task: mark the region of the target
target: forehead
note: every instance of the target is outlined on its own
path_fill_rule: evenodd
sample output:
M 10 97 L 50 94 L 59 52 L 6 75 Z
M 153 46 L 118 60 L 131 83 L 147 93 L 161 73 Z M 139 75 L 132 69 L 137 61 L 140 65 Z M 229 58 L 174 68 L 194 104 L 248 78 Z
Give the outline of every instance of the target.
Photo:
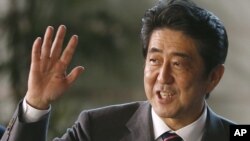
M 171 54 L 172 53 L 183 53 L 188 55 L 193 56 L 199 55 L 198 50 L 195 43 L 194 39 L 186 35 L 182 32 L 181 31 L 177 31 L 166 28 L 160 28 L 162 29 L 158 29 L 154 30 L 150 38 L 149 42 L 148 53 L 152 53 L 155 52 Z

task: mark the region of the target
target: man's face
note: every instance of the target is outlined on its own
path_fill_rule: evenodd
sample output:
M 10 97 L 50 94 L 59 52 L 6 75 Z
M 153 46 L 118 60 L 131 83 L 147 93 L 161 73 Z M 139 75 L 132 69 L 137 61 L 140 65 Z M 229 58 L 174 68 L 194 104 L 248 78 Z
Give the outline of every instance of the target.
M 207 89 L 208 83 L 208 79 L 204 73 L 205 66 L 201 57 L 199 54 L 194 40 L 179 31 L 172 30 L 165 28 L 154 30 L 151 36 L 149 43 L 147 57 L 145 61 L 144 78 L 144 83 L 146 95 L 154 110 L 165 122 L 169 122 L 174 120 L 178 121 L 182 125 L 188 124 L 198 118 L 201 113 L 204 103 L 205 95 L 208 91 Z

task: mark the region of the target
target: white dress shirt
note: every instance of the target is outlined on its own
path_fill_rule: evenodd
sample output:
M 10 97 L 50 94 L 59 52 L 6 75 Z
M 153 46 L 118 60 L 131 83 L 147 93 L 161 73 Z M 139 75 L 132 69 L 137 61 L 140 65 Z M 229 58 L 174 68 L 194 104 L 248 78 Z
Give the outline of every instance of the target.
M 24 99 L 22 105 L 23 112 L 22 117 L 24 120 L 25 121 L 29 123 L 38 121 L 45 115 L 50 111 L 51 107 L 50 105 L 49 109 L 45 110 L 40 110 L 36 109 L 29 105 L 26 101 L 26 99 Z
M 182 128 L 175 131 L 171 130 L 164 122 L 155 112 L 153 109 L 153 107 L 151 111 L 153 123 L 154 137 L 155 141 L 162 141 L 162 139 L 160 137 L 162 134 L 169 131 L 169 132 L 173 132 L 180 136 L 183 140 L 184 141 L 201 141 L 204 131 L 205 124 L 206 122 L 207 112 L 206 103 L 202 114 L 197 120 L 190 124 Z

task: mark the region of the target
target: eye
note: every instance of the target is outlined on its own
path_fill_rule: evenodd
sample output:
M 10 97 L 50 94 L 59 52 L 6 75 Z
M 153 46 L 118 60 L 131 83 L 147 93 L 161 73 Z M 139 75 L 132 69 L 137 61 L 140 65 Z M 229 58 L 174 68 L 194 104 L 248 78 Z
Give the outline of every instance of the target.
M 160 64 L 160 60 L 154 58 L 150 58 L 149 61 L 150 64 L 152 65 L 156 65 Z
M 176 69 L 177 70 L 186 70 L 190 67 L 188 62 L 187 62 L 183 60 L 174 60 L 176 61 L 172 61 L 172 67 Z
M 173 62 L 173 65 L 177 67 L 180 67 L 181 65 L 181 63 L 177 61 Z

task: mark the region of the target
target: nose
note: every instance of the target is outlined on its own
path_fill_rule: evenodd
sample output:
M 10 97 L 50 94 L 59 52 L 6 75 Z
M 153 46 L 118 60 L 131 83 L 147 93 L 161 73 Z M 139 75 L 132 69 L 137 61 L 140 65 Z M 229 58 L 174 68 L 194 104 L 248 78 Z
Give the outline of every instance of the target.
M 170 68 L 168 64 L 164 64 L 164 66 L 163 64 L 159 71 L 158 77 L 157 78 L 158 82 L 160 82 L 162 84 L 172 84 L 174 82 L 174 78 L 172 74 L 171 67 Z

